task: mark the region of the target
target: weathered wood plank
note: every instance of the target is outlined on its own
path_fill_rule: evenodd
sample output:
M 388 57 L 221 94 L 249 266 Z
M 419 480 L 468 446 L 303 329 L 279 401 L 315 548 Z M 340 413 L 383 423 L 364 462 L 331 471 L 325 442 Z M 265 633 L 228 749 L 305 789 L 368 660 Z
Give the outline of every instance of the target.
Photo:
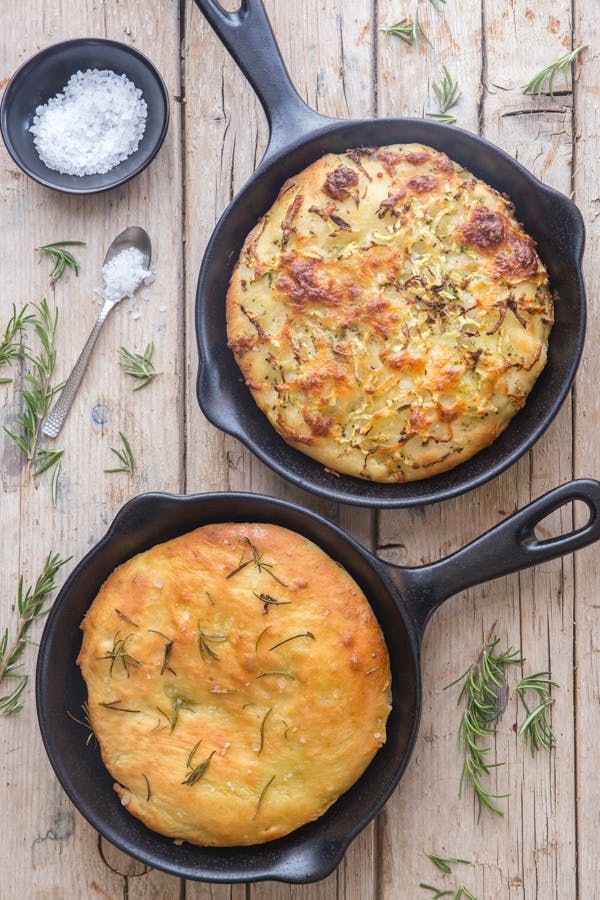
M 556 896 L 573 889 L 574 856 L 573 781 L 568 759 L 573 746 L 572 699 L 570 695 L 572 580 L 569 561 L 540 567 L 536 572 L 506 578 L 451 599 L 436 614 L 427 630 L 423 648 L 424 702 L 421 733 L 405 778 L 384 816 L 383 885 L 391 898 L 398 879 L 435 881 L 422 852 L 445 852 L 473 859 L 476 868 L 458 873 L 478 896 L 513 897 Z M 486 3 L 443 7 L 443 25 L 427 3 L 418 6 L 422 24 L 435 47 L 421 41 L 416 51 L 396 44 L 392 60 L 391 38 L 383 34 L 384 49 L 380 53 L 380 111 L 416 114 L 435 107 L 430 80 L 444 61 L 464 91 L 456 110 L 459 123 L 501 145 L 548 182 L 563 190 L 569 190 L 571 150 L 568 105 L 561 97 L 558 113 L 514 114 L 537 104 L 519 94 L 534 57 L 522 50 L 535 40 L 536 58 L 554 58 L 564 36 L 540 26 L 551 12 L 549 4 L 536 4 L 534 18 L 525 3 L 505 5 Z M 558 751 L 551 759 L 529 760 L 527 748 L 517 743 L 511 730 L 515 708 L 507 712 L 494 748 L 498 758 L 507 761 L 491 784 L 500 793 L 510 791 L 505 819 L 483 818 L 477 826 L 468 794 L 461 802 L 457 797 L 460 762 L 454 744 L 460 714 L 453 705 L 457 694 L 444 692 L 442 688 L 476 658 L 481 642 L 494 623 L 503 643 L 523 647 L 529 672 L 551 666 L 563 687 L 555 722 L 562 736 Z M 571 476 L 569 406 L 537 447 L 516 466 L 491 483 L 461 498 L 404 515 L 401 526 L 394 514 L 382 514 L 379 536 L 385 558 L 411 565 L 434 560 L 474 538 L 533 497 Z M 379 4 L 380 23 L 389 24 L 397 14 L 393 4 Z M 568 512 L 558 517 L 561 527 L 568 528 Z M 453 822 L 451 831 L 439 823 Z M 529 794 L 535 784 L 535 803 Z M 403 834 L 400 853 L 397 835 Z M 390 851 L 396 837 L 395 857 Z
M 587 245 L 584 269 L 588 294 L 588 330 L 582 363 L 574 391 L 575 433 L 575 473 L 580 476 L 599 476 L 597 436 L 600 411 L 598 389 L 598 343 L 600 339 L 600 320 L 596 300 L 600 283 L 598 217 L 600 200 L 597 175 L 599 150 L 598 105 L 600 26 L 592 8 L 579 3 L 574 31 L 574 44 L 586 43 L 589 47 L 583 53 L 574 84 L 576 150 L 573 188 L 575 200 L 583 214 L 587 229 Z M 576 697 L 576 744 L 575 748 L 578 856 L 578 893 L 580 897 L 593 896 L 598 890 L 598 865 L 595 852 L 600 825 L 600 808 L 597 802 L 600 791 L 600 774 L 597 755 L 597 736 L 600 723 L 600 697 L 599 580 L 596 548 L 591 548 L 577 555 L 575 562 L 575 648 L 574 685 Z
M 100 310 L 93 290 L 101 285 L 100 268 L 107 245 L 121 229 L 136 222 L 148 226 L 154 245 L 157 280 L 147 300 L 139 300 L 139 319 L 124 303 L 106 322 L 85 380 L 57 444 L 65 450 L 56 508 L 52 508 L 47 476 L 36 485 L 26 478 L 20 458 L 3 433 L 0 440 L 3 469 L 2 519 L 13 527 L 2 543 L 1 623 L 15 620 L 11 605 L 19 572 L 32 581 L 51 549 L 78 560 L 105 530 L 117 509 L 132 495 L 149 487 L 176 490 L 181 486 L 180 410 L 178 406 L 181 347 L 181 173 L 179 151 L 179 110 L 173 102 L 170 133 L 158 158 L 144 174 L 123 188 L 89 198 L 68 197 L 42 188 L 20 174 L 2 147 L 0 159 L 0 179 L 2 184 L 0 254 L 3 261 L 3 290 L 0 299 L 0 320 L 4 324 L 12 306 L 47 297 L 59 310 L 56 380 L 67 375 Z M 10 871 L 2 880 L 2 896 L 64 897 L 123 896 L 129 883 L 134 897 L 142 880 L 146 882 L 145 896 L 179 897 L 179 880 L 157 873 L 130 880 L 130 861 L 118 876 L 99 858 L 94 830 L 76 814 L 51 773 L 37 730 L 32 690 L 27 691 L 26 710 L 0 724 L 3 746 L 11 748 L 1 789 L 1 841 Z M 157 0 L 150 15 L 135 2 L 74 4 L 62 0 L 52 5 L 35 1 L 20 13 L 2 20 L 0 57 L 3 78 L 41 46 L 70 37 L 93 34 L 133 43 L 157 62 L 173 97 L 179 89 L 179 28 L 177 7 L 168 0 Z M 37 265 L 34 246 L 66 238 L 87 241 L 79 254 L 83 266 L 78 280 L 69 275 L 52 290 L 48 288 L 47 263 Z M 132 395 L 131 384 L 118 367 L 118 347 L 141 350 L 150 339 L 156 343 L 156 361 L 163 374 L 147 391 Z M 104 468 L 112 464 L 110 446 L 119 445 L 118 429 L 130 438 L 137 464 L 135 476 L 104 474 Z M 10 420 L 15 393 L 3 387 L 3 424 Z M 26 653 L 26 670 L 33 674 L 35 652 Z

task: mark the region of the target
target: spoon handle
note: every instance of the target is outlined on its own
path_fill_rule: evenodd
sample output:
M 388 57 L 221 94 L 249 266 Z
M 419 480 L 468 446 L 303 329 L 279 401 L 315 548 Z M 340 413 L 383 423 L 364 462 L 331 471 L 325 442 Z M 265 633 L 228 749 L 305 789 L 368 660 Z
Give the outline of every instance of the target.
M 42 432 L 49 437 L 56 437 L 61 429 L 72 404 L 83 377 L 98 335 L 103 324 L 109 313 L 116 304 L 115 300 L 106 300 L 90 334 L 71 372 L 62 389 L 54 406 L 42 426 Z

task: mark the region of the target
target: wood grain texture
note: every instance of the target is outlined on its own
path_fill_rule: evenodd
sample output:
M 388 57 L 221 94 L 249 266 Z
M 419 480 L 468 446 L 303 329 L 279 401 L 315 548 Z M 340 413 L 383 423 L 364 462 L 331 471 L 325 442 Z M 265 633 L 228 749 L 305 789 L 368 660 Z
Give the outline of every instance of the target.
M 449 0 L 437 10 L 431 0 L 265 0 L 289 75 L 303 98 L 323 114 L 342 117 L 421 116 L 437 108 L 432 82 L 440 80 L 444 63 L 459 82 L 458 124 L 496 143 L 550 185 L 575 197 L 587 226 L 586 280 L 590 298 L 587 342 L 575 389 L 539 443 L 506 473 L 465 496 L 423 508 L 377 512 L 332 503 L 290 485 L 204 419 L 196 399 L 197 354 L 194 327 L 194 298 L 200 261 L 217 219 L 260 161 L 268 137 L 264 115 L 253 92 L 191 0 L 54 0 L 31 0 L 25 5 L 0 4 L 0 86 L 18 65 L 43 46 L 70 37 L 97 34 L 132 43 L 159 65 L 171 97 L 171 122 L 166 142 L 152 166 L 129 185 L 104 195 L 79 199 L 45 190 L 24 176 L 0 146 L 0 334 L 13 307 L 44 296 L 59 309 L 56 379 L 66 377 L 99 309 L 94 294 L 106 245 L 127 224 L 142 223 L 152 235 L 157 279 L 136 311 L 122 303 L 105 324 L 89 370 L 57 445 L 66 448 L 56 507 L 52 507 L 47 477 L 33 484 L 13 443 L 0 432 L 0 629 L 14 621 L 13 605 L 19 573 L 34 580 L 50 549 L 78 560 L 103 534 L 122 503 L 140 491 L 252 490 L 296 501 L 327 516 L 387 561 L 408 566 L 431 562 L 455 550 L 553 486 L 578 476 L 597 476 L 596 430 L 600 417 L 596 352 L 600 323 L 593 299 L 600 286 L 598 219 L 600 26 L 594 5 L 563 0 L 537 1 Z M 318 885 L 209 885 L 150 871 L 100 838 L 67 799 L 47 764 L 35 718 L 32 683 L 22 713 L 0 722 L 0 842 L 3 864 L 0 900 L 83 898 L 196 900 L 416 900 L 429 894 L 418 886 L 424 880 L 450 889 L 461 878 L 480 900 L 543 900 L 600 897 L 595 851 L 600 783 L 595 743 L 600 707 L 597 549 L 591 550 L 471 589 L 445 603 L 428 623 L 422 651 L 423 711 L 417 745 L 401 784 L 378 818 L 352 844 L 339 869 Z M 511 699 L 491 751 L 506 764 L 497 770 L 491 786 L 504 794 L 504 818 L 483 815 L 478 824 L 471 795 L 458 798 L 457 690 L 443 690 L 477 655 L 484 637 L 494 625 L 502 643 L 523 649 L 526 673 L 550 668 L 559 684 L 553 714 L 557 751 L 532 757 L 513 731 L 516 703 Z M 526 97 L 520 88 L 538 69 L 584 39 L 587 44 L 573 91 L 557 81 L 556 96 Z M 63 238 L 84 239 L 81 273 L 49 286 L 47 261 L 37 261 L 35 246 Z M 153 340 L 159 379 L 135 395 L 116 361 L 120 345 L 139 352 Z M 134 476 L 105 474 L 120 429 L 130 438 L 137 464 Z M 417 12 L 427 38 L 410 47 L 380 29 Z M 0 385 L 0 425 L 12 425 L 20 407 L 17 385 Z M 445 877 L 432 868 L 424 852 L 463 856 L 473 862 Z M 581 514 L 568 507 L 543 522 L 543 535 L 568 530 Z M 35 647 L 26 653 L 26 671 L 34 673 Z

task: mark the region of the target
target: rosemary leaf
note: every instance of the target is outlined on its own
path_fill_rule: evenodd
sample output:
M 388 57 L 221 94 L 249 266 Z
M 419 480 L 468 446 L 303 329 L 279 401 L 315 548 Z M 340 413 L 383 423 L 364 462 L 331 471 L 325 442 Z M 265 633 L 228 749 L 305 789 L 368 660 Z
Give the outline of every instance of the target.
M 123 445 L 122 449 L 111 448 L 111 450 L 117 457 L 120 461 L 120 465 L 104 469 L 104 473 L 109 473 L 126 472 L 132 475 L 135 469 L 135 462 L 130 443 L 123 433 L 119 430 L 119 435 L 122 441 Z
M 283 671 L 275 670 L 271 670 L 260 673 L 256 676 L 256 680 L 257 679 L 270 676 L 282 676 L 287 678 L 291 680 L 296 680 L 294 676 L 290 673 Z
M 119 609 L 115 608 L 114 610 L 121 619 L 135 628 L 139 628 L 139 625 L 132 620 L 132 619 Z
M 315 635 L 308 631 L 307 632 L 296 634 L 284 639 L 269 647 L 269 652 L 293 640 L 300 638 L 308 638 L 312 640 L 316 640 Z
M 51 482 L 51 498 L 52 506 L 55 507 L 57 506 L 58 498 L 58 482 L 60 474 L 61 468 L 60 458 L 57 463 L 54 465 L 54 469 Z
M 138 713 L 142 710 L 136 709 L 123 707 L 118 705 L 120 702 L 119 698 L 114 700 L 106 702 L 100 702 L 99 705 L 110 710 L 128 713 Z
M 71 268 L 77 277 L 80 267 L 80 263 L 71 252 L 64 248 L 74 246 L 85 246 L 85 242 L 79 241 L 68 240 L 66 241 L 60 241 L 44 245 L 36 248 L 42 256 L 45 255 L 49 256 L 52 264 L 50 275 L 50 280 L 54 283 L 62 277 L 67 268 Z
M 147 790 L 146 797 L 146 802 L 150 801 L 152 795 L 151 793 L 151 789 L 149 781 L 146 775 L 142 773 L 142 777 L 144 778 L 146 785 Z
M 202 742 L 202 739 L 199 739 L 191 750 L 186 763 L 186 767 L 192 769 L 192 761 L 195 754 L 198 748 Z
M 452 871 L 450 863 L 457 864 L 471 864 L 469 860 L 459 858 L 445 857 L 435 854 L 426 853 L 427 858 L 442 872 L 445 874 L 451 874 Z
M 261 753 L 264 747 L 265 731 L 265 726 L 268 718 L 272 712 L 272 708 L 269 708 L 265 714 L 261 722 L 260 729 L 260 743 L 258 751 L 259 755 Z
M 262 790 L 260 794 L 257 802 L 257 806 L 253 818 L 253 822 L 257 817 L 261 807 L 264 800 L 265 795 L 275 779 L 275 775 L 273 775 L 265 785 Z
M 443 897 L 448 896 L 452 896 L 455 891 L 441 888 L 435 886 L 425 882 L 420 882 L 419 887 L 425 890 L 432 892 L 432 896 L 429 900 L 438 900 Z
M 581 52 L 588 46 L 583 44 L 558 58 L 535 74 L 526 85 L 522 87 L 523 93 L 535 96 L 540 96 L 543 92 L 553 96 L 553 87 L 555 79 L 559 73 L 563 75 L 565 83 L 565 88 L 569 89 L 569 75 L 572 65 L 577 59 Z
M 154 367 L 152 359 L 154 351 L 154 345 L 151 341 L 146 347 L 142 355 L 129 351 L 123 345 L 120 349 L 120 359 L 119 363 L 124 372 L 129 375 L 134 379 L 140 382 L 133 390 L 136 391 L 140 390 L 147 385 L 160 374 Z
M 43 618 L 50 609 L 45 604 L 56 588 L 55 579 L 58 572 L 72 557 L 62 558 L 56 553 L 50 553 L 47 557 L 41 572 L 33 585 L 25 589 L 23 575 L 19 577 L 17 593 L 17 605 L 18 619 L 14 638 L 9 641 L 9 629 L 5 629 L 0 640 L 0 684 L 8 679 L 14 680 L 14 687 L 0 698 L 0 715 L 6 716 L 17 712 L 23 705 L 22 696 L 30 676 L 23 671 L 23 655 L 28 642 L 28 633 L 34 621 Z

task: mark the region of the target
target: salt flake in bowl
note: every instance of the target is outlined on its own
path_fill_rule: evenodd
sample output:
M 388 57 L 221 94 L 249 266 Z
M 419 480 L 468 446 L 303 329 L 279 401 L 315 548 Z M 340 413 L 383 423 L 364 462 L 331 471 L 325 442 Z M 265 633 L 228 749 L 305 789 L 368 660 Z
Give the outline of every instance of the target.
M 147 104 L 140 90 L 124 75 L 118 75 L 110 70 L 89 69 L 84 72 L 78 71 L 72 75 L 62 91 L 36 110 L 34 120 L 30 128 L 38 154 L 47 167 L 61 173 L 81 176 L 107 173 L 137 150 L 146 128 Z
M 81 38 L 52 45 L 29 59 L 13 75 L 5 90 L 0 109 L 0 130 L 9 153 L 20 168 L 42 185 L 69 193 L 84 194 L 104 191 L 125 183 L 143 170 L 156 156 L 168 129 L 169 101 L 167 89 L 160 74 L 150 60 L 132 46 L 114 41 L 95 38 Z

